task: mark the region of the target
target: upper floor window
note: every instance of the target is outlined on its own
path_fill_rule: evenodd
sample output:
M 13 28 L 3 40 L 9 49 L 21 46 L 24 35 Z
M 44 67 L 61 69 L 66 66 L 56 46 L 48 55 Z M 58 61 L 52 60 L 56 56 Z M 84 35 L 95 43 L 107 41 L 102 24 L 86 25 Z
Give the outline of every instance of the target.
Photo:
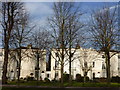
M 2 54 L 4 53 L 0 52 L 0 56 L 4 55 Z
M 102 58 L 105 58 L 105 55 L 102 55 Z

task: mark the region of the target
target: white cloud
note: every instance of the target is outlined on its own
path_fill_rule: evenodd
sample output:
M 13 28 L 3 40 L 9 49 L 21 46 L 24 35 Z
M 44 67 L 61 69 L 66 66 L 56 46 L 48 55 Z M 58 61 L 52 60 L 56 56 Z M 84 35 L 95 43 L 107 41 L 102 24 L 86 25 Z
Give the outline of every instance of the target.
M 111 9 L 120 8 L 120 5 L 116 5 L 111 7 L 109 8 Z
M 52 4 L 50 3 L 39 3 L 41 2 L 37 3 L 35 2 L 33 3 L 25 3 L 27 11 L 29 12 L 31 20 L 30 20 L 32 24 L 38 26 L 35 28 L 43 27 L 47 26 L 47 18 L 53 14 L 53 13 L 52 9 L 50 5 Z
M 36 16 L 47 16 L 53 13 L 53 12 L 49 4 L 47 3 L 42 3 L 38 2 L 40 3 L 35 2 L 33 3 L 28 3 L 24 4 L 26 5 L 26 8 L 31 15 Z

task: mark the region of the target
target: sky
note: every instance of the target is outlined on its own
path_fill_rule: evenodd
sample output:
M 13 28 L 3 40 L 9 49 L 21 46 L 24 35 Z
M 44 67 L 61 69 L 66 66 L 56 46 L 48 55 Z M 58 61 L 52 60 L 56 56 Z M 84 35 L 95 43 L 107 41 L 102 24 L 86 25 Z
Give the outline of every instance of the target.
M 27 10 L 30 15 L 30 20 L 31 24 L 36 25 L 37 27 L 37 28 L 41 27 L 45 27 L 49 24 L 48 23 L 47 21 L 48 17 L 52 16 L 53 12 L 52 8 L 53 2 L 25 2 L 25 6 Z M 100 9 L 101 7 L 101 10 L 104 5 L 109 5 L 111 7 L 115 6 L 117 3 L 115 2 L 77 2 L 74 4 L 79 4 L 81 9 L 81 11 L 85 14 L 82 16 L 82 20 L 85 21 L 88 19 L 89 19 L 90 15 L 91 15 L 91 11 L 96 9 Z
M 44 27 L 48 26 L 49 23 L 47 21 L 48 17 L 52 16 L 53 12 L 52 8 L 53 2 L 34 2 L 32 1 L 34 0 L 30 0 L 33 2 L 28 2 L 26 0 L 25 5 L 25 7 L 28 12 L 30 16 L 30 22 L 32 25 L 36 25 L 36 29 L 35 30 L 39 28 L 40 27 Z M 91 11 L 94 10 L 99 9 L 103 9 L 101 8 L 105 5 L 110 5 L 108 6 L 113 7 L 118 3 L 116 2 L 77 2 L 74 4 L 79 4 L 81 9 L 81 11 L 85 13 L 82 17 L 83 22 L 84 21 L 87 21 L 89 18 L 91 14 Z M 0 45 L 1 48 L 2 43 L 1 39 L 0 42 L 1 40 Z

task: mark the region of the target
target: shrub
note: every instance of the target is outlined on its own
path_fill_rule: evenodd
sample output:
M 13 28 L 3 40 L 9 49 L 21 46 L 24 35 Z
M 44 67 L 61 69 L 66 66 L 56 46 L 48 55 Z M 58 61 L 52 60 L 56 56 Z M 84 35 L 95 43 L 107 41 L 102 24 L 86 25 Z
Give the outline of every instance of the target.
M 111 82 L 115 82 L 120 83 L 120 77 L 118 76 L 114 77 L 112 77 Z
M 24 78 L 25 82 L 27 79 L 28 78 Z
M 54 79 L 53 78 L 52 82 L 58 82 L 58 80 Z
M 23 77 L 21 77 L 20 80 L 23 80 Z
M 34 77 L 29 77 L 29 75 L 26 79 L 27 81 L 31 81 L 35 80 Z
M 63 80 L 64 82 L 68 82 L 69 80 L 69 74 L 63 74 Z
M 79 82 L 83 82 L 83 76 L 82 78 L 81 74 L 76 74 L 76 81 Z
M 49 78 L 46 77 L 44 80 L 46 81 L 44 82 L 50 82 Z
M 102 82 L 106 82 L 106 78 L 104 77 L 100 77 L 102 78 L 94 78 L 92 81 L 92 82 L 97 83 Z
M 89 77 L 87 75 L 86 80 L 87 81 L 89 81 Z
M 30 75 L 32 78 L 34 74 L 32 73 L 30 73 Z

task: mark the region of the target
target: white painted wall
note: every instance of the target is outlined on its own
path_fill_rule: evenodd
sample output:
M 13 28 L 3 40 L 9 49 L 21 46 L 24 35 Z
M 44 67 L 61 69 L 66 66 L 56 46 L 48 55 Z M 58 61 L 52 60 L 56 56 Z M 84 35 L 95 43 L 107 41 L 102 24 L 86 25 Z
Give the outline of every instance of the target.
M 88 62 L 88 66 L 93 66 L 93 62 L 95 62 L 95 66 L 93 67 L 92 68 L 88 73 L 89 78 L 92 79 L 93 77 L 93 73 L 95 73 L 95 77 L 106 77 L 106 73 L 105 68 L 103 71 L 102 66 L 103 63 L 105 66 L 105 60 L 106 59 L 102 58 L 103 53 L 99 53 L 96 51 L 92 49 L 85 49 L 79 48 L 81 49 L 77 49 L 72 59 L 74 58 L 75 59 L 72 63 L 72 71 L 73 79 L 77 78 L 76 77 L 76 74 L 81 74 L 83 77 L 83 72 L 80 61 L 83 62 L 84 62 L 84 53 L 82 52 L 86 52 L 86 56 L 87 56 L 85 60 Z M 49 79 L 52 80 L 55 78 L 55 72 L 59 74 L 58 75 L 56 78 L 58 81 L 61 77 L 60 67 L 60 63 L 58 66 L 56 70 L 55 69 L 55 62 L 56 54 L 55 56 L 55 49 L 53 49 L 54 51 L 50 52 L 52 53 L 51 60 L 51 71 L 46 71 L 46 50 L 44 56 L 44 60 L 39 60 L 40 62 L 39 61 L 40 69 L 40 74 L 39 74 L 42 78 L 43 81 L 46 76 L 47 78 L 47 74 L 49 74 Z M 31 57 L 25 56 L 22 61 L 21 64 L 21 76 L 19 76 L 25 78 L 26 76 L 30 76 L 30 73 L 33 73 L 35 77 L 35 69 L 36 61 L 36 57 L 35 57 L 32 55 L 31 54 L 33 49 L 27 49 L 29 50 L 25 53 L 29 53 Z M 111 76 L 120 76 L 120 58 L 118 61 L 118 54 L 117 54 L 111 58 Z M 11 79 L 14 79 L 14 77 L 17 77 L 16 61 L 15 63 L 13 59 L 13 62 L 9 62 L 8 66 L 9 64 L 10 66 L 8 68 L 8 77 L 9 75 Z M 64 73 L 68 73 L 69 75 L 69 65 L 68 60 L 66 63 L 65 61 L 64 72 Z M 3 54 L 2 56 L 0 56 L 0 61 L 3 65 L 4 56 Z M 2 72 L 2 67 L 0 67 L 0 78 L 1 80 Z M 66 56 L 65 54 L 65 60 L 69 59 L 68 58 L 67 54 Z M 1 52 L 3 53 L 3 49 L 0 49 L 0 53 Z M 72 49 L 72 53 L 74 50 L 75 49 Z M 41 72 L 45 71 L 44 72 L 44 73 Z M 119 71 L 118 69 L 119 67 Z M 14 72 L 11 72 L 12 71 Z
M 81 49 L 77 49 L 73 57 L 73 58 L 77 58 L 72 62 L 72 71 L 73 79 L 77 78 L 76 77 L 76 74 L 81 74 L 83 77 L 83 72 L 80 62 L 82 62 L 83 64 L 84 60 L 84 53 L 82 52 L 86 52 L 86 60 L 88 64 L 88 68 L 90 66 L 92 66 L 91 70 L 88 73 L 88 77 L 91 79 L 93 79 L 93 73 L 95 73 L 95 77 L 106 77 L 106 71 L 107 70 L 103 69 L 102 68 L 103 63 L 106 67 L 105 62 L 105 58 L 101 58 L 103 57 L 101 56 L 105 54 L 101 53 L 100 53 L 92 49 L 85 49 L 79 48 Z M 118 74 L 118 66 L 120 69 L 120 60 L 118 63 L 118 54 L 117 54 L 111 58 L 111 76 L 115 76 L 119 75 L 120 71 L 119 72 Z M 51 59 L 51 79 L 54 79 L 55 75 L 55 71 L 53 68 L 55 67 L 55 58 L 57 58 L 55 54 L 55 49 L 53 49 Z M 69 74 L 69 63 L 67 62 L 65 62 L 64 70 L 64 74 L 65 73 Z M 59 72 L 59 77 L 58 75 L 59 79 L 61 77 L 60 72 L 60 66 L 59 64 L 59 69 L 57 70 L 56 71 Z M 66 55 L 65 60 L 68 59 L 68 55 L 67 57 Z M 95 64 L 94 68 L 93 66 L 93 61 Z M 74 51 L 74 49 L 71 50 Z M 114 52 L 110 53 L 113 54 L 113 53 Z
M 25 49 L 22 49 L 22 54 L 21 69 L 20 78 L 23 77 L 21 78 L 26 78 L 26 76 L 30 76 L 30 73 L 33 73 L 34 75 L 32 76 L 35 76 L 35 72 L 36 61 L 37 61 L 35 56 L 33 54 L 33 50 L 34 50 L 35 52 L 36 48 L 35 50 L 33 49 L 28 49 L 29 50 Z M 11 60 L 9 56 L 8 71 L 7 76 L 11 79 L 15 79 L 16 78 L 17 80 L 17 63 L 14 59 L 13 57 Z M 40 69 L 39 74 L 39 76 L 40 74 L 39 79 L 41 75 L 43 81 L 46 76 L 46 51 L 44 51 L 44 55 L 42 61 L 39 57 L 39 65 Z M 2 63 L 3 64 L 4 57 L 3 59 L 4 55 L 2 55 L 1 57 L 0 55 L 0 60 Z M 0 68 L 0 80 L 2 76 L 1 72 L 2 74 L 2 68 Z M 0 51 L 0 52 L 4 52 L 1 48 Z M 41 72 L 44 71 L 44 73 Z

